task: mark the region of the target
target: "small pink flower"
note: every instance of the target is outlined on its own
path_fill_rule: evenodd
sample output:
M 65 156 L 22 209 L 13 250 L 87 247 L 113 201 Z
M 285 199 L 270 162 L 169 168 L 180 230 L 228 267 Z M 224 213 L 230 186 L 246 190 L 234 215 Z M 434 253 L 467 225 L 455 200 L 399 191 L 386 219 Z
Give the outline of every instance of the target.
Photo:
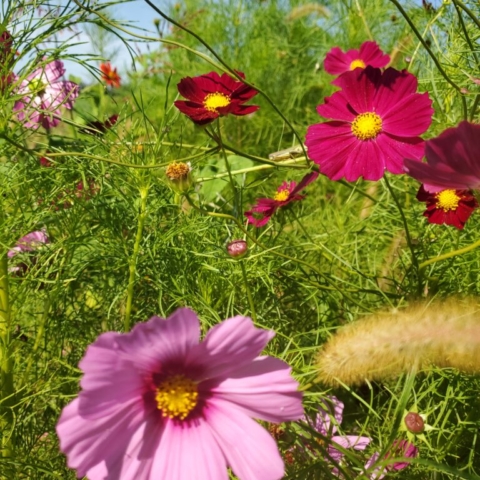
M 112 332 L 102 334 L 88 348 L 80 366 L 84 373 L 79 396 L 64 408 L 57 426 L 61 449 L 67 455 L 69 467 L 75 469 L 78 477 L 87 476 L 89 480 L 121 479 L 126 480 L 227 480 L 227 465 L 240 480 L 280 480 L 284 473 L 284 466 L 274 440 L 252 417 L 275 423 L 301 418 L 303 411 L 298 384 L 291 378 L 289 366 L 280 360 L 259 354 L 274 335 L 273 331 L 256 328 L 249 318 L 237 316 L 214 326 L 200 342 L 200 322 L 193 311 L 183 307 L 167 319 L 153 317 L 148 322 L 138 324 L 127 334 Z
M 408 155 L 404 162 L 404 169 L 409 175 L 423 183 L 425 188 L 428 192 L 435 193 L 446 189 L 465 190 L 480 190 L 480 125 L 470 123 L 463 120 L 457 127 L 445 129 L 438 137 L 426 141 L 425 154 L 427 163 L 411 160 Z
M 60 80 L 65 73 L 65 69 L 61 60 L 55 60 L 37 69 L 29 75 L 16 89 L 16 93 L 24 97 L 20 100 L 16 101 L 14 106 L 14 110 L 17 114 L 18 120 L 23 123 L 26 128 L 31 128 L 36 129 L 40 124 L 45 128 L 54 127 L 60 123 L 61 107 L 72 109 L 75 100 L 78 96 L 78 85 L 70 81 Z
M 245 212 L 248 222 L 258 228 L 264 226 L 278 209 L 286 206 L 294 201 L 299 201 L 304 199 L 305 195 L 299 195 L 300 190 L 301 191 L 318 177 L 318 172 L 311 172 L 305 176 L 297 186 L 295 181 L 289 182 L 284 181 L 275 194 L 273 199 L 267 198 L 259 198 L 251 210 Z
M 320 171 L 332 180 L 338 180 L 345 176 L 347 181 L 354 181 L 363 176 L 365 180 L 379 180 L 384 174 L 385 170 L 395 174 L 403 173 L 403 159 L 408 157 L 420 160 L 424 152 L 424 141 L 418 136 L 427 130 L 431 123 L 433 111 L 428 93 L 421 94 L 417 93 L 417 79 L 410 73 L 389 68 L 384 72 L 377 68 L 367 67 L 340 75 L 333 83 L 343 89 L 324 99 L 325 103 L 317 107 L 317 112 L 324 117 L 333 120 L 308 127 L 305 144 L 310 158 L 319 165 Z
M 395 440 L 392 445 L 391 449 L 387 453 L 384 458 L 386 460 L 390 458 L 397 458 L 401 457 L 408 458 L 416 458 L 418 455 L 418 449 L 411 443 L 406 440 Z M 388 471 L 406 469 L 410 464 L 410 462 L 395 462 L 385 466 L 376 466 L 370 476 L 370 480 L 380 480 L 384 478 Z M 371 469 L 378 461 L 380 457 L 380 453 L 375 452 L 366 463 L 364 469 Z
M 353 49 L 344 53 L 339 47 L 332 48 L 327 54 L 324 63 L 324 67 L 326 72 L 333 75 L 339 75 L 357 68 L 364 68 L 369 65 L 373 67 L 377 67 L 381 68 L 386 66 L 390 61 L 390 57 L 381 50 L 376 42 L 368 41 L 362 44 L 359 49 Z
M 328 447 L 328 456 L 337 463 L 341 461 L 344 455 L 336 446 L 342 447 L 343 449 L 352 448 L 356 450 L 363 450 L 371 443 L 371 438 L 355 435 L 336 435 L 338 426 L 342 423 L 344 404 L 336 396 L 328 396 L 321 404 L 314 423 L 312 427 L 323 436 L 328 438 L 330 443 Z M 331 417 L 335 418 L 335 423 L 332 423 Z M 309 424 L 310 422 L 306 419 Z
M 11 258 L 22 252 L 30 252 L 35 250 L 39 247 L 50 242 L 45 230 L 32 232 L 20 238 L 16 243 L 14 247 L 9 250 L 7 254 L 8 258 Z

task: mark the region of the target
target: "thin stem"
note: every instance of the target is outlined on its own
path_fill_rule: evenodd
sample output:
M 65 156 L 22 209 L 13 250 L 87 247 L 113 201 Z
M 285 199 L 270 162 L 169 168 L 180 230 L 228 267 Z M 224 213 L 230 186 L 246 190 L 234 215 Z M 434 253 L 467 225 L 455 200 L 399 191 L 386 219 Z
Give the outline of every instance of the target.
M 464 112 L 464 116 L 466 119 L 467 111 L 467 106 L 465 96 L 461 92 L 460 87 L 454 82 L 450 79 L 444 70 L 439 61 L 412 21 L 409 16 L 397 0 L 390 0 L 396 7 L 405 19 L 414 33 L 422 44 L 432 59 L 440 73 L 444 78 L 460 95 Z M 462 6 L 461 2 L 458 2 L 459 6 Z M 480 23 L 477 24 L 480 26 Z
M 422 270 L 429 265 L 444 260 L 466 253 L 480 247 L 480 239 L 472 244 L 466 247 L 460 249 L 454 250 L 425 261 L 419 265 L 419 269 Z
M 477 17 L 462 1 L 458 0 L 453 0 L 454 4 L 458 6 L 465 11 L 479 28 L 480 28 L 480 21 Z
M 358 12 L 358 14 L 362 20 L 362 21 L 364 25 L 368 36 L 370 40 L 374 40 L 374 38 L 366 20 L 365 15 L 358 0 L 355 0 L 355 2 Z
M 477 94 L 474 101 L 471 111 L 469 120 L 472 122 L 475 116 L 478 105 L 480 101 L 480 94 Z
M 255 324 L 257 321 L 257 319 L 255 307 L 253 299 L 249 285 L 248 279 L 245 267 L 243 260 L 240 260 L 240 265 L 241 267 L 244 284 L 246 291 L 249 304 L 251 312 L 251 316 Z
M 386 175 L 384 177 L 385 183 L 398 209 L 401 216 L 404 227 L 407 243 L 411 253 L 412 259 L 411 261 L 418 278 L 418 286 L 419 292 L 421 289 L 421 274 L 420 274 L 418 262 L 411 239 L 407 221 L 404 213 L 400 203 L 393 190 L 390 184 Z
M 136 236 L 133 250 L 131 258 L 129 262 L 129 278 L 127 290 L 127 297 L 124 322 L 124 332 L 128 332 L 130 330 L 131 322 L 131 313 L 133 301 L 133 294 L 135 282 L 136 268 L 137 260 L 140 248 L 147 211 L 147 200 L 149 188 L 144 186 L 140 188 L 140 196 L 141 200 L 140 211 L 138 219 Z

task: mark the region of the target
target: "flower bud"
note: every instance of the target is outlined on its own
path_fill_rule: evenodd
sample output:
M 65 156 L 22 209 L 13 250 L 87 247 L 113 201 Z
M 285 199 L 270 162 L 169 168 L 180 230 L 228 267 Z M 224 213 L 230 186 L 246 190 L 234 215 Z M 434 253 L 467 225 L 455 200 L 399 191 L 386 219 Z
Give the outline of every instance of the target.
M 240 258 L 246 254 L 248 247 L 247 242 L 244 240 L 234 240 L 227 245 L 227 250 L 229 255 L 234 258 Z
M 179 162 L 173 161 L 167 166 L 166 171 L 166 175 L 172 187 L 176 192 L 181 193 L 187 193 L 191 188 L 193 184 L 193 180 L 191 174 L 191 167 L 189 163 Z
M 423 418 L 418 413 L 414 412 L 410 412 L 405 416 L 404 421 L 408 431 L 415 434 L 421 434 L 424 430 L 425 424 Z

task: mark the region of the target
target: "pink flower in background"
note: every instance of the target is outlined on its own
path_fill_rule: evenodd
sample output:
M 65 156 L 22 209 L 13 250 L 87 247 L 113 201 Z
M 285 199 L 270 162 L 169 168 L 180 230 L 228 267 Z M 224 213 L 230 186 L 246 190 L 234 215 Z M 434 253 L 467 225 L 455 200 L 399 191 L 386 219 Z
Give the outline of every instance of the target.
M 69 81 L 61 80 L 66 71 L 61 60 L 55 60 L 37 69 L 29 75 L 16 89 L 16 93 L 24 98 L 15 102 L 14 109 L 17 114 L 18 120 L 23 123 L 26 128 L 37 128 L 41 125 L 45 128 L 50 128 L 60 124 L 61 107 L 72 109 L 75 100 L 78 96 L 78 85 Z
M 333 75 L 339 75 L 348 71 L 352 71 L 356 68 L 364 68 L 369 65 L 373 67 L 383 68 L 390 62 L 390 57 L 381 50 L 376 42 L 372 41 L 365 41 L 360 47 L 360 49 L 353 49 L 344 53 L 339 47 L 335 47 L 330 50 L 325 57 L 324 66 L 326 72 Z
M 248 222 L 256 227 L 260 227 L 264 226 L 278 209 L 286 206 L 292 202 L 302 200 L 306 197 L 299 194 L 305 187 L 315 180 L 316 180 L 319 174 L 316 172 L 311 172 L 305 176 L 297 186 L 295 181 L 289 182 L 284 181 L 275 194 L 273 199 L 269 198 L 259 198 L 251 210 L 245 212 Z
M 337 463 L 341 461 L 344 455 L 341 451 L 336 448 L 337 445 L 344 449 L 351 448 L 358 450 L 363 450 L 371 443 L 371 438 L 355 435 L 341 435 L 337 434 L 337 425 L 342 424 L 344 405 L 336 396 L 327 396 L 320 406 L 313 425 L 311 425 L 315 430 L 323 436 L 329 438 L 328 452 L 329 458 L 333 460 Z M 332 422 L 331 417 L 335 418 L 335 423 Z M 304 421 L 310 422 L 304 416 Z
M 408 154 L 404 162 L 406 172 L 411 176 L 424 184 L 425 190 L 434 193 L 447 189 L 466 190 L 480 190 L 480 125 L 470 123 L 463 120 L 457 127 L 445 129 L 438 137 L 428 140 L 425 145 L 425 154 L 427 163 L 411 160 Z
M 45 231 L 41 230 L 32 232 L 20 238 L 16 243 L 14 247 L 9 250 L 7 254 L 8 258 L 11 258 L 20 253 L 33 251 L 44 244 L 50 243 L 48 237 Z
M 333 120 L 308 127 L 305 143 L 308 149 L 308 156 L 320 166 L 320 171 L 332 180 L 338 180 L 345 176 L 347 181 L 354 181 L 363 176 L 365 180 L 379 180 L 384 174 L 385 170 L 395 174 L 403 173 L 403 160 L 407 157 L 420 160 L 424 152 L 424 141 L 418 136 L 427 130 L 431 123 L 433 111 L 428 93 L 417 94 L 417 79 L 410 73 L 389 68 L 384 72 L 372 66 L 346 73 L 337 78 L 333 83 L 343 89 L 324 99 L 325 103 L 317 107 L 317 112 L 322 116 Z
M 401 457 L 408 458 L 416 458 L 418 455 L 418 448 L 406 440 L 395 440 L 393 443 L 391 448 L 385 456 L 385 461 L 389 458 L 397 458 Z M 376 466 L 370 476 L 370 480 L 382 480 L 389 471 L 396 470 L 401 470 L 409 466 L 411 462 L 395 462 L 385 466 Z M 375 452 L 366 463 L 364 469 L 371 469 L 379 459 L 380 455 L 378 452 Z
M 226 320 L 210 329 L 203 341 L 199 341 L 200 327 L 196 313 L 183 307 L 167 319 L 153 317 L 148 322 L 138 324 L 127 334 L 112 332 L 102 334 L 88 348 L 80 366 L 84 373 L 79 396 L 64 408 L 57 426 L 61 449 L 67 455 L 69 467 L 76 470 L 78 477 L 87 476 L 89 480 L 117 479 L 122 480 L 227 480 L 227 465 L 240 480 L 277 480 L 283 477 L 284 467 L 274 440 L 252 417 L 275 423 L 298 419 L 302 416 L 301 395 L 286 363 L 268 356 L 258 356 L 275 332 L 256 328 L 249 318 L 239 316 Z

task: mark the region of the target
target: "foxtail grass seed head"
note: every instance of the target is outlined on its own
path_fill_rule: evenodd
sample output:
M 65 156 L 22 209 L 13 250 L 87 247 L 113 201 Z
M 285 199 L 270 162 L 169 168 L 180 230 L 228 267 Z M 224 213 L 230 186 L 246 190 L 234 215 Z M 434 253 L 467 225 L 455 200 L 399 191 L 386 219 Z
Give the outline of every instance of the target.
M 342 328 L 323 346 L 317 357 L 318 379 L 328 385 L 336 386 L 342 383 L 349 385 L 360 384 L 367 380 L 382 380 L 397 376 L 414 368 L 425 369 L 434 365 L 438 367 L 452 367 L 467 373 L 478 373 L 480 369 L 480 307 L 474 299 L 452 298 L 446 301 L 431 303 L 424 302 L 399 311 L 378 313 Z

